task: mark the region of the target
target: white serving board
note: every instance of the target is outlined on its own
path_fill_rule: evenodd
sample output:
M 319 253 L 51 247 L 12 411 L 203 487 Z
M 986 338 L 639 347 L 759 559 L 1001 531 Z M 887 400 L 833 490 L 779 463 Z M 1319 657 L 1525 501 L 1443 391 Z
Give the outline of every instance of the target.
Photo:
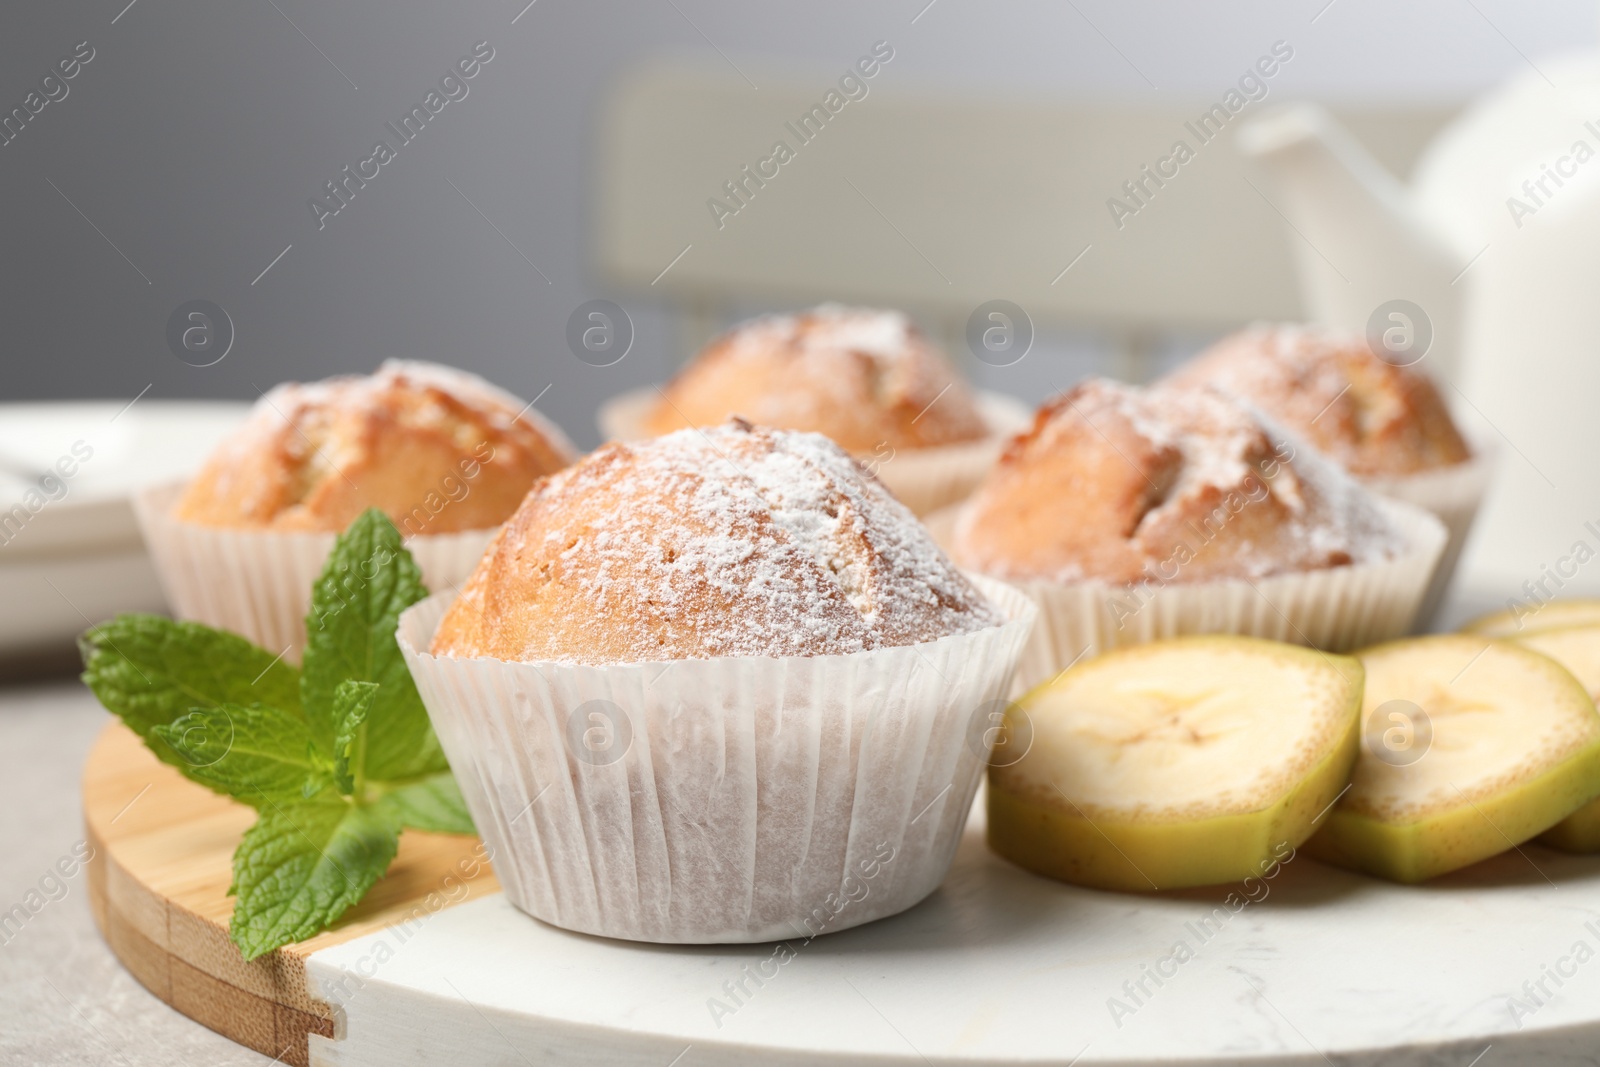
M 497 896 L 437 912 L 404 939 L 393 929 L 315 953 L 307 971 L 337 1008 L 336 1039 L 311 1038 L 312 1063 L 348 1067 L 466 1064 L 611 1065 L 1077 1064 L 1426 1065 L 1592 1064 L 1600 1060 L 1600 858 L 1573 857 L 1531 845 L 1419 888 L 1395 886 L 1295 857 L 1237 913 L 1223 901 L 1237 887 L 1128 896 L 1076 888 L 1035 877 L 991 855 L 982 842 L 981 808 L 975 812 L 949 878 L 929 900 L 900 916 L 805 943 L 796 938 L 791 959 L 729 1013 L 713 1012 L 712 998 L 735 1007 L 724 985 L 773 955 L 773 946 L 668 947 L 625 943 L 566 933 L 525 916 Z M 1509 998 L 1543 977 L 1552 997 L 1530 1015 L 1514 1019 Z M 1122 986 L 1158 965 L 1172 973 L 1137 1004 Z M 1181 940 L 1194 952 L 1186 962 L 1162 962 Z M 1569 957 L 1579 940 L 1597 955 L 1580 963 Z M 1573 971 L 1558 989 L 1544 969 Z M 1219 906 L 1214 931 L 1196 929 Z M 1112 1016 L 1112 996 L 1135 1010 Z

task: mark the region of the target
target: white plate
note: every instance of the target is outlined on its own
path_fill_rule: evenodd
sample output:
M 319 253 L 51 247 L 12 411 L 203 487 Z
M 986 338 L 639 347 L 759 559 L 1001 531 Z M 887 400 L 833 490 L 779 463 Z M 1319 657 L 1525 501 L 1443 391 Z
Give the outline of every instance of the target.
M 142 400 L 129 407 L 125 401 L 0 404 L 0 600 L 14 607 L 0 615 L 0 654 L 52 645 L 119 611 L 159 611 L 163 603 L 131 509 L 131 494 L 138 488 L 192 474 L 225 434 L 242 421 L 250 406 L 242 403 Z
M 568 933 L 518 913 L 501 893 L 419 916 L 414 921 L 310 954 L 306 972 L 340 1011 L 335 1040 L 311 1036 L 311 1062 L 329 1067 L 421 1067 L 438 1064 L 677 1067 L 980 1067 L 1225 1067 L 1493 1067 L 1594 1064 L 1599 1038 L 1600 858 L 1562 854 L 1531 844 L 1418 887 L 1399 886 L 1295 857 L 1244 885 L 1148 894 L 1103 893 L 1038 878 L 996 857 L 984 846 L 981 798 L 948 879 L 932 897 L 906 913 L 806 942 L 803 930 L 786 946 L 645 946 Z

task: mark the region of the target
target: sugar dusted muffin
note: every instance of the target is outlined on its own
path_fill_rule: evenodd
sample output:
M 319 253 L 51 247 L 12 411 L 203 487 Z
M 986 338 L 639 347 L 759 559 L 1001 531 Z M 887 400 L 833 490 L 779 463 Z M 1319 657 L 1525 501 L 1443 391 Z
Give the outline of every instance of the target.
M 965 383 L 955 373 L 943 355 L 900 313 L 827 304 L 799 314 L 765 316 L 745 322 L 715 340 L 667 386 L 644 420 L 646 432 L 659 434 L 687 426 L 715 425 L 734 415 L 771 427 L 820 432 L 854 454 L 870 454 L 880 449 L 910 450 L 978 441 L 991 433 Z
M 736 421 L 703 430 L 686 430 L 634 444 L 613 443 L 536 486 L 494 542 L 439 628 L 431 649 L 437 655 L 596 664 L 736 656 L 838 655 L 923 642 L 999 624 L 1001 617 L 944 556 L 913 517 L 837 446 L 817 434 L 767 429 Z
M 1445 524 L 1449 538 L 1417 618 L 1426 623 L 1437 614 L 1493 474 L 1492 456 L 1469 446 L 1432 381 L 1417 367 L 1395 366 L 1375 354 L 1361 335 L 1293 324 L 1259 324 L 1222 340 L 1168 377 L 1173 384 L 1208 383 L 1252 403 L 1274 420 L 1319 450 L 1377 493 L 1430 511 Z
M 1002 704 L 1035 612 L 1025 597 L 1001 583 L 958 573 L 911 514 L 838 446 L 819 435 L 732 422 L 631 443 L 613 443 L 535 486 L 454 601 L 433 597 L 402 614 L 397 637 L 476 823 L 494 850 L 497 875 L 513 905 L 560 927 L 597 935 L 667 943 L 760 942 L 840 930 L 905 910 L 934 891 L 950 866 L 984 765 L 992 710 Z
M 206 526 L 294 531 L 341 531 L 367 507 L 379 507 L 408 534 L 434 534 L 492 527 L 507 518 L 536 478 L 570 464 L 576 453 L 561 431 L 513 396 L 466 372 L 427 363 L 388 361 L 372 375 L 337 377 L 309 384 L 287 383 L 270 390 L 258 403 L 247 422 L 215 451 L 181 496 L 174 513 L 177 519 Z
M 1221 340 L 1168 377 L 1173 383 L 1209 383 L 1250 402 L 1360 478 L 1404 476 L 1464 463 L 1472 454 L 1433 382 L 1417 368 L 1394 365 L 1378 357 L 1360 335 L 1289 324 L 1259 324 Z
M 1196 634 L 1240 634 L 1342 651 L 1398 636 L 1410 629 L 1445 541 L 1445 530 L 1433 516 L 1417 508 L 1377 497 L 1308 446 L 1284 434 L 1251 407 L 1208 386 L 1135 387 L 1092 379 L 1041 406 L 1030 429 L 1012 439 L 995 468 L 967 503 L 928 519 L 961 566 L 1016 583 L 1040 608 L 1040 619 L 1017 671 L 1019 688 L 1043 682 L 1086 655 L 1154 640 Z
M 1012 440 L 993 472 L 967 505 L 955 536 L 954 555 L 963 566 L 1010 579 L 1095 580 L 1120 584 L 1155 581 L 1197 582 L 1221 578 L 1257 578 L 1379 560 L 1397 553 L 1403 538 L 1370 495 L 1315 454 L 1274 433 L 1250 409 L 1209 388 L 1137 388 L 1105 380 L 1089 380 L 1041 406 L 1030 429 Z
M 370 506 L 383 510 L 403 534 L 429 588 L 451 588 L 467 578 L 498 525 L 510 515 L 536 479 L 570 464 L 576 454 L 564 435 L 520 400 L 471 374 L 428 363 L 390 361 L 369 376 L 345 376 L 308 384 L 283 384 L 264 395 L 241 426 L 219 446 L 188 484 L 151 487 L 135 495 L 135 510 L 170 605 L 178 616 L 237 633 L 296 662 L 306 637 L 305 624 L 312 589 L 340 532 Z

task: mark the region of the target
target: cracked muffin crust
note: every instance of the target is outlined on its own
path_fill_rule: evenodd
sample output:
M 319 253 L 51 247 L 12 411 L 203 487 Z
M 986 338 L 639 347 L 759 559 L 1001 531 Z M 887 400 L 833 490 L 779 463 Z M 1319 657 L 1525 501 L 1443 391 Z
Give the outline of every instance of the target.
M 900 313 L 824 305 L 799 314 L 766 316 L 745 322 L 715 340 L 664 389 L 645 422 L 647 432 L 659 434 L 688 426 L 713 426 L 734 415 L 760 425 L 822 433 L 853 454 L 869 453 L 880 447 L 913 449 L 976 441 L 990 434 L 971 393 L 941 353 Z
M 309 384 L 284 383 L 264 395 L 243 425 L 219 446 L 186 489 L 174 511 L 176 518 L 206 526 L 294 531 L 341 531 L 367 507 L 380 507 L 406 534 L 433 534 L 494 527 L 512 513 L 535 479 L 569 465 L 577 454 L 562 432 L 517 398 L 466 372 L 423 362 L 387 361 L 373 375 L 337 377 Z
M 845 452 L 820 435 L 763 428 L 736 419 L 718 427 L 684 430 L 641 442 L 608 444 L 568 469 L 539 482 L 499 534 L 439 626 L 431 648 L 435 655 L 597 665 L 728 656 L 807 656 L 848 653 L 918 643 L 1001 624 L 1002 616 L 942 554 L 921 525 Z
M 1433 382 L 1417 368 L 1396 366 L 1376 356 L 1360 334 L 1348 334 L 1306 326 L 1259 324 L 1221 340 L 1167 378 L 1173 384 L 1208 383 L 1251 402 L 1359 478 L 1404 476 L 1462 463 L 1472 455 Z
M 1210 388 L 1155 387 L 1144 389 L 1093 378 L 1041 406 L 1030 429 L 1015 437 L 963 513 L 954 536 L 954 558 L 963 566 L 1003 578 L 1124 583 L 1249 578 L 1334 567 L 1384 558 L 1402 549 L 1402 537 L 1366 491 L 1325 460 L 1276 432 L 1248 407 Z

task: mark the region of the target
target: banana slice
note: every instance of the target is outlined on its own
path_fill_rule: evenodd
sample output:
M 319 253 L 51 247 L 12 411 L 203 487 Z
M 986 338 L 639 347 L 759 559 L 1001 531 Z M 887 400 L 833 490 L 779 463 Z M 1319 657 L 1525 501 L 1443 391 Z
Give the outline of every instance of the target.
M 1494 855 L 1549 829 L 1600 794 L 1600 713 L 1576 679 L 1553 660 L 1509 642 L 1462 634 L 1401 640 L 1359 653 L 1368 677 L 1362 712 L 1364 740 L 1349 790 L 1306 846 L 1309 855 L 1405 883 L 1421 881 Z
M 1593 699 L 1600 699 L 1600 626 L 1580 626 L 1535 632 L 1515 639 L 1517 643 L 1549 657 L 1565 667 L 1578 681 Z M 1600 852 L 1600 800 L 1595 800 L 1579 809 L 1537 839 L 1542 843 L 1573 852 Z
M 988 838 L 993 850 L 1023 867 L 1065 881 L 1106 889 L 1143 891 L 1240 881 L 1292 856 L 1345 785 L 1357 752 L 1362 669 L 1356 660 L 1274 642 L 1234 635 L 1183 638 L 1122 649 L 1082 663 L 1029 693 L 1007 711 L 1009 736 L 1033 736 L 1027 755 L 1007 766 L 991 765 L 988 795 Z
M 1543 607 L 1534 607 L 1526 611 L 1508 610 L 1481 616 L 1461 628 L 1463 632 L 1492 637 L 1516 637 L 1546 630 L 1576 626 L 1600 625 L 1600 599 L 1575 598 L 1548 602 Z

